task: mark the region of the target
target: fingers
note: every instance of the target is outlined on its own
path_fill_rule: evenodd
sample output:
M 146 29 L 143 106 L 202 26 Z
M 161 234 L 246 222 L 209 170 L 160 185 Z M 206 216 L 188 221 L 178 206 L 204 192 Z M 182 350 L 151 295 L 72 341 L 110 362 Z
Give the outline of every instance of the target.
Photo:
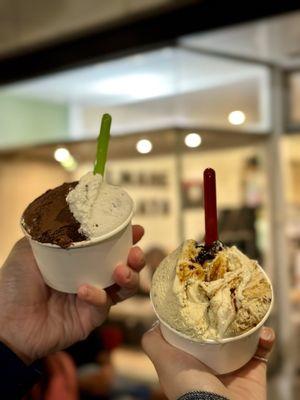
M 128 255 L 128 265 L 122 264 L 118 265 L 115 269 L 113 273 L 113 277 L 115 284 L 105 289 L 113 304 L 115 304 L 130 297 L 134 295 L 138 289 L 139 283 L 139 271 L 143 268 L 145 264 L 145 260 L 144 255 L 141 249 L 136 246 L 131 249 Z
M 137 246 L 135 246 L 130 250 L 127 261 L 129 266 L 134 270 L 138 272 L 145 266 L 145 259 L 144 254 L 141 249 Z
M 138 287 L 139 280 L 139 276 L 137 272 L 132 269 L 128 266 L 123 264 L 119 264 L 115 269 L 113 273 L 113 278 L 117 285 L 124 289 L 137 289 Z
M 90 332 L 102 323 L 107 317 L 110 307 L 112 304 L 110 297 L 106 294 L 105 290 L 97 288 L 91 285 L 86 284 L 79 286 L 77 293 L 76 305 L 81 322 L 82 328 L 82 335 L 81 340 L 86 338 Z
M 136 246 L 131 249 L 128 256 L 128 265 L 123 264 L 119 264 L 115 269 L 113 273 L 113 277 L 115 284 L 106 289 L 106 292 L 110 298 L 113 304 L 115 304 L 130 297 L 135 294 L 138 288 L 139 282 L 139 276 L 138 272 L 144 267 L 145 263 L 144 255 L 141 249 Z
M 227 399 L 228 395 L 226 388 L 223 385 L 210 371 L 207 367 L 198 360 L 190 355 L 172 346 L 163 339 L 159 326 L 156 326 L 142 336 L 142 347 L 152 362 L 156 370 L 162 387 L 168 399 L 176 399 L 188 392 L 197 391 L 204 391 L 211 392 L 225 396 Z
M 128 298 L 134 295 L 138 289 L 139 281 L 139 274 L 127 265 L 121 264 L 115 268 L 113 274 L 113 278 L 116 283 L 105 289 L 109 299 L 111 300 L 111 304 L 115 304 Z
M 79 298 L 87 303 L 96 307 L 101 307 L 106 306 L 108 302 L 108 298 L 107 294 L 104 289 L 99 289 L 91 285 L 84 284 L 79 287 L 77 294 Z
M 275 333 L 272 328 L 268 327 L 263 327 L 261 332 L 259 346 L 261 346 L 263 348 L 268 351 L 271 351 L 275 341 Z
M 275 340 L 275 335 L 274 330 L 268 327 L 263 327 L 261 331 L 261 333 L 258 347 L 257 351 L 255 355 L 257 357 L 268 359 L 272 350 Z
M 135 244 L 143 237 L 144 233 L 144 228 L 142 226 L 138 225 L 133 225 L 132 228 L 133 244 Z
M 100 307 L 108 303 L 111 305 L 123 300 L 135 294 L 138 288 L 139 280 L 138 272 L 144 267 L 145 263 L 144 255 L 141 249 L 136 246 L 131 249 L 128 255 L 128 265 L 120 264 L 116 267 L 113 273 L 113 279 L 115 284 L 104 290 L 100 290 L 90 285 L 82 285 L 77 292 L 80 299 L 88 303 L 97 307 Z M 144 235 L 144 230 L 141 226 L 135 225 L 133 228 L 133 241 L 137 241 Z

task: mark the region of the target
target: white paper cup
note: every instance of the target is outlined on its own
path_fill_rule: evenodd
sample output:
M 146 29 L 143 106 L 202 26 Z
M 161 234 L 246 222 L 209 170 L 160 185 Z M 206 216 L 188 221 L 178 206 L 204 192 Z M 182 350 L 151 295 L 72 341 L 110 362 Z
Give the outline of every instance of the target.
M 131 220 L 133 215 L 133 211 L 125 222 L 113 231 L 94 239 L 74 243 L 69 248 L 65 249 L 53 244 L 47 243 L 41 243 L 32 239 L 21 224 L 24 233 L 29 240 L 37 263 L 44 280 L 49 286 L 59 291 L 69 293 L 76 293 L 80 285 L 85 284 L 90 284 L 99 288 L 106 288 L 114 283 L 112 276 L 114 269 L 118 263 L 126 263 L 127 259 L 128 253 L 132 245 L 132 231 Z
M 272 297 L 270 306 L 266 314 L 257 326 L 243 334 L 235 337 L 221 339 L 217 341 L 211 340 L 206 340 L 202 342 L 196 341 L 177 331 L 161 319 L 154 306 L 152 301 L 153 308 L 160 322 L 160 327 L 162 334 L 166 341 L 175 347 L 185 352 L 190 354 L 208 366 L 215 374 L 219 375 L 232 372 L 240 368 L 248 362 L 255 354 L 258 344 L 261 329 L 269 316 L 273 305 L 273 289 L 270 280 L 263 269 L 259 267 L 265 276 L 271 287 L 272 293 Z

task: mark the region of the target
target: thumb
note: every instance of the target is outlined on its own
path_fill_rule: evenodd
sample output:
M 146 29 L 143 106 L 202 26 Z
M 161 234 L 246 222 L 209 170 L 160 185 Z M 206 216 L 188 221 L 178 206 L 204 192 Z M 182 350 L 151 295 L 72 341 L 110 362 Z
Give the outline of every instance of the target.
M 77 304 L 78 312 L 80 316 L 84 331 L 88 334 L 93 329 L 99 326 L 106 319 L 111 305 L 111 301 L 105 290 L 92 286 L 92 285 L 85 284 L 80 286 L 77 293 L 78 302 Z
M 270 356 L 275 340 L 275 334 L 273 330 L 269 327 L 263 327 L 261 331 L 259 343 L 255 357 L 259 359 L 264 359 L 268 360 Z

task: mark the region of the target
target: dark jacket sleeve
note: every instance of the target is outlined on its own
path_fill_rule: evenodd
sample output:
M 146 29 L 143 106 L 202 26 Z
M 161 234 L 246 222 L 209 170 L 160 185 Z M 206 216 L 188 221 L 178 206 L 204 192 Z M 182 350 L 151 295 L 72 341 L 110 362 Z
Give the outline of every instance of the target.
M 180 397 L 178 400 L 229 400 L 229 399 L 219 395 L 213 393 L 198 391 L 192 391 L 194 392 L 189 392 Z
M 41 363 L 38 362 L 28 366 L 13 352 L 6 346 L 0 342 L 0 395 L 2 400 L 14 400 L 21 399 L 26 393 L 41 377 Z

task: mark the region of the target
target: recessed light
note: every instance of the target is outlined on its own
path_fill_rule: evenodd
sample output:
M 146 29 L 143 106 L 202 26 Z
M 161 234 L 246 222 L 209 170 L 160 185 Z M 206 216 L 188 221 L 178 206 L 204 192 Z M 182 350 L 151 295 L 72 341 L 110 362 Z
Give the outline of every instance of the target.
M 230 124 L 235 125 L 240 125 L 244 123 L 246 119 L 246 117 L 245 113 L 239 110 L 235 110 L 237 111 L 233 111 L 228 114 L 228 120 Z
M 92 85 L 91 92 L 99 95 L 116 96 L 128 96 L 128 98 L 133 99 L 150 98 L 162 95 L 170 90 L 170 85 L 160 74 L 148 73 L 131 73 L 116 77 L 104 79 Z
M 68 171 L 74 171 L 77 167 L 78 165 L 76 161 L 68 149 L 64 148 L 59 148 L 55 150 L 54 155 L 55 160 L 59 162 L 62 166 L 62 167 Z
M 196 133 L 191 133 L 186 135 L 184 141 L 187 147 L 194 148 L 195 148 L 201 145 L 202 139 L 200 135 Z
M 59 162 L 63 162 L 69 159 L 71 155 L 70 154 L 69 150 L 65 148 L 59 148 L 55 150 L 54 155 L 55 160 Z
M 152 145 L 151 141 L 147 139 L 142 139 L 137 142 L 136 147 L 137 151 L 142 154 L 147 154 L 151 152 L 153 146 Z

